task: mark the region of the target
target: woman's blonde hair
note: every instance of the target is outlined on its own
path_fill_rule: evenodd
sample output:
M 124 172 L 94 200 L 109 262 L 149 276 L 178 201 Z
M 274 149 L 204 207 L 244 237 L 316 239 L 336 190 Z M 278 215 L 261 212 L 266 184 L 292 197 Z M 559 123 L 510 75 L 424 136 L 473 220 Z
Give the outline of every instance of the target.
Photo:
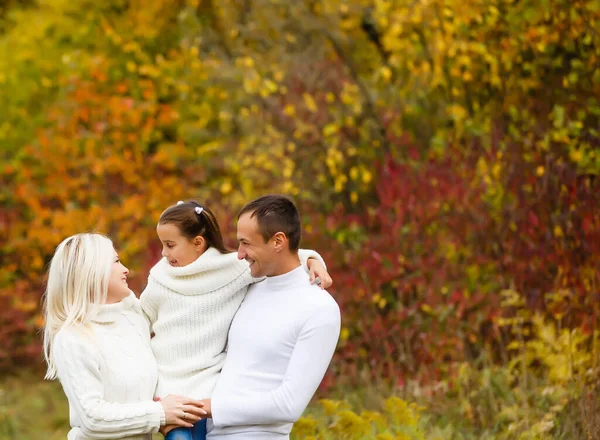
M 56 379 L 56 370 L 52 354 L 52 346 L 54 338 L 60 329 L 68 327 L 88 328 L 98 306 L 106 302 L 110 274 L 115 252 L 112 241 L 104 235 L 93 233 L 83 233 L 74 235 L 64 240 L 56 249 L 49 268 L 47 284 L 44 300 L 45 323 L 43 336 L 44 342 L 44 355 L 48 368 L 45 379 Z

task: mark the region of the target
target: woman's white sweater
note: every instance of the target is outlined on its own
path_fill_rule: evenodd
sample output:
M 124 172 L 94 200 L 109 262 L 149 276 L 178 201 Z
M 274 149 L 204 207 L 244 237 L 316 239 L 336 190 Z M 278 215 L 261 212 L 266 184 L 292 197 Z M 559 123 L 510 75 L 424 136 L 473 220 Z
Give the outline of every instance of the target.
M 141 311 L 138 299 L 132 294 L 117 304 L 103 305 L 87 333 L 73 328 L 62 328 L 55 337 L 52 346 L 52 356 L 57 369 L 58 376 L 69 402 L 71 430 L 68 434 L 68 440 L 114 439 L 141 440 L 150 440 L 153 432 L 157 432 L 160 426 L 165 423 L 165 414 L 161 404 L 153 401 L 157 378 L 157 368 L 150 346 L 148 325 Z
M 238 259 L 236 253 L 221 254 L 217 249 L 210 248 L 194 262 L 184 267 L 172 267 L 164 257 L 151 269 L 147 286 L 140 298 L 142 308 L 149 319 L 155 336 L 151 339 L 151 346 L 158 365 L 158 383 L 156 395 L 162 397 L 168 394 L 180 394 L 199 399 L 210 398 L 225 360 L 228 332 L 233 318 L 241 303 L 250 284 L 262 280 L 251 276 L 248 262 Z M 305 269 L 308 258 L 316 258 L 322 262 L 320 255 L 313 251 L 299 250 L 299 257 Z

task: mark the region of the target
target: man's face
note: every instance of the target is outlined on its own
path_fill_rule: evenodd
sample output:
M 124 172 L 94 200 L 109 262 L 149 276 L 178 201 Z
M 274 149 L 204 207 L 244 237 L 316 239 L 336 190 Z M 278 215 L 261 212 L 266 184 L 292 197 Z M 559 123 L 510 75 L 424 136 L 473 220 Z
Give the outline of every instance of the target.
M 252 212 L 248 212 L 241 215 L 238 221 L 237 227 L 238 251 L 238 258 L 246 260 L 250 266 L 252 277 L 271 276 L 274 274 L 274 266 L 277 256 L 274 247 L 273 239 L 270 239 L 266 244 L 260 232 L 256 218 L 251 217 Z

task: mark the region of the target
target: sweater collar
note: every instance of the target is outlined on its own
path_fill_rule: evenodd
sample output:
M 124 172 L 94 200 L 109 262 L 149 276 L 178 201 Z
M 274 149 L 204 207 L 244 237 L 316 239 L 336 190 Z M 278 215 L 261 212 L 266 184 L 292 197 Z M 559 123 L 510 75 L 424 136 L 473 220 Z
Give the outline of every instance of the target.
M 263 282 L 268 289 L 273 290 L 283 290 L 299 286 L 297 285 L 309 284 L 309 277 L 307 273 L 301 265 L 296 268 L 284 274 L 276 276 L 267 277 Z
M 217 249 L 210 247 L 203 254 L 190 264 L 182 267 L 172 267 L 164 257 L 150 270 L 150 277 L 160 284 L 168 289 L 184 295 L 194 295 L 206 293 L 222 288 L 249 270 L 248 264 L 244 261 L 238 259 L 235 252 L 223 254 Z
M 130 290 L 130 295 L 119 302 L 110 304 L 103 304 L 98 307 L 97 312 L 92 320 L 93 322 L 105 324 L 115 322 L 118 317 L 127 312 L 132 310 L 135 311 L 137 306 L 139 307 L 138 300 L 134 293 Z

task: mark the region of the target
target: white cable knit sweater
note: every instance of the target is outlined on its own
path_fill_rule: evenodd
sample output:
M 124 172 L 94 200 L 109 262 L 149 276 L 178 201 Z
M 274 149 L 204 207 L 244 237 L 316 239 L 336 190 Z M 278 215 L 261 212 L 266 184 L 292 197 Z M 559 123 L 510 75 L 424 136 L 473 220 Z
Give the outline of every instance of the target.
M 93 322 L 90 335 L 72 328 L 61 329 L 55 337 L 52 346 L 52 356 L 57 368 L 58 376 L 69 402 L 71 430 L 68 434 L 68 440 L 113 439 L 150 440 L 153 432 L 157 432 L 161 424 L 165 424 L 165 414 L 161 404 L 152 400 L 157 380 L 157 368 L 150 346 L 148 325 L 141 311 L 138 299 L 132 294 L 117 304 L 103 305 Z
M 237 259 L 237 253 L 222 254 L 214 248 L 210 248 L 193 263 L 183 267 L 172 267 L 164 257 L 151 269 L 147 286 L 140 298 L 142 308 L 149 319 L 155 336 L 151 340 L 151 346 L 158 365 L 158 383 L 156 395 L 162 397 L 168 394 L 179 394 L 199 399 L 210 397 L 215 386 L 225 359 L 228 332 L 231 322 L 243 299 L 250 284 L 262 280 L 252 277 L 247 261 Z M 299 250 L 299 257 L 305 269 L 308 258 L 316 258 L 323 262 L 319 254 L 313 251 Z

